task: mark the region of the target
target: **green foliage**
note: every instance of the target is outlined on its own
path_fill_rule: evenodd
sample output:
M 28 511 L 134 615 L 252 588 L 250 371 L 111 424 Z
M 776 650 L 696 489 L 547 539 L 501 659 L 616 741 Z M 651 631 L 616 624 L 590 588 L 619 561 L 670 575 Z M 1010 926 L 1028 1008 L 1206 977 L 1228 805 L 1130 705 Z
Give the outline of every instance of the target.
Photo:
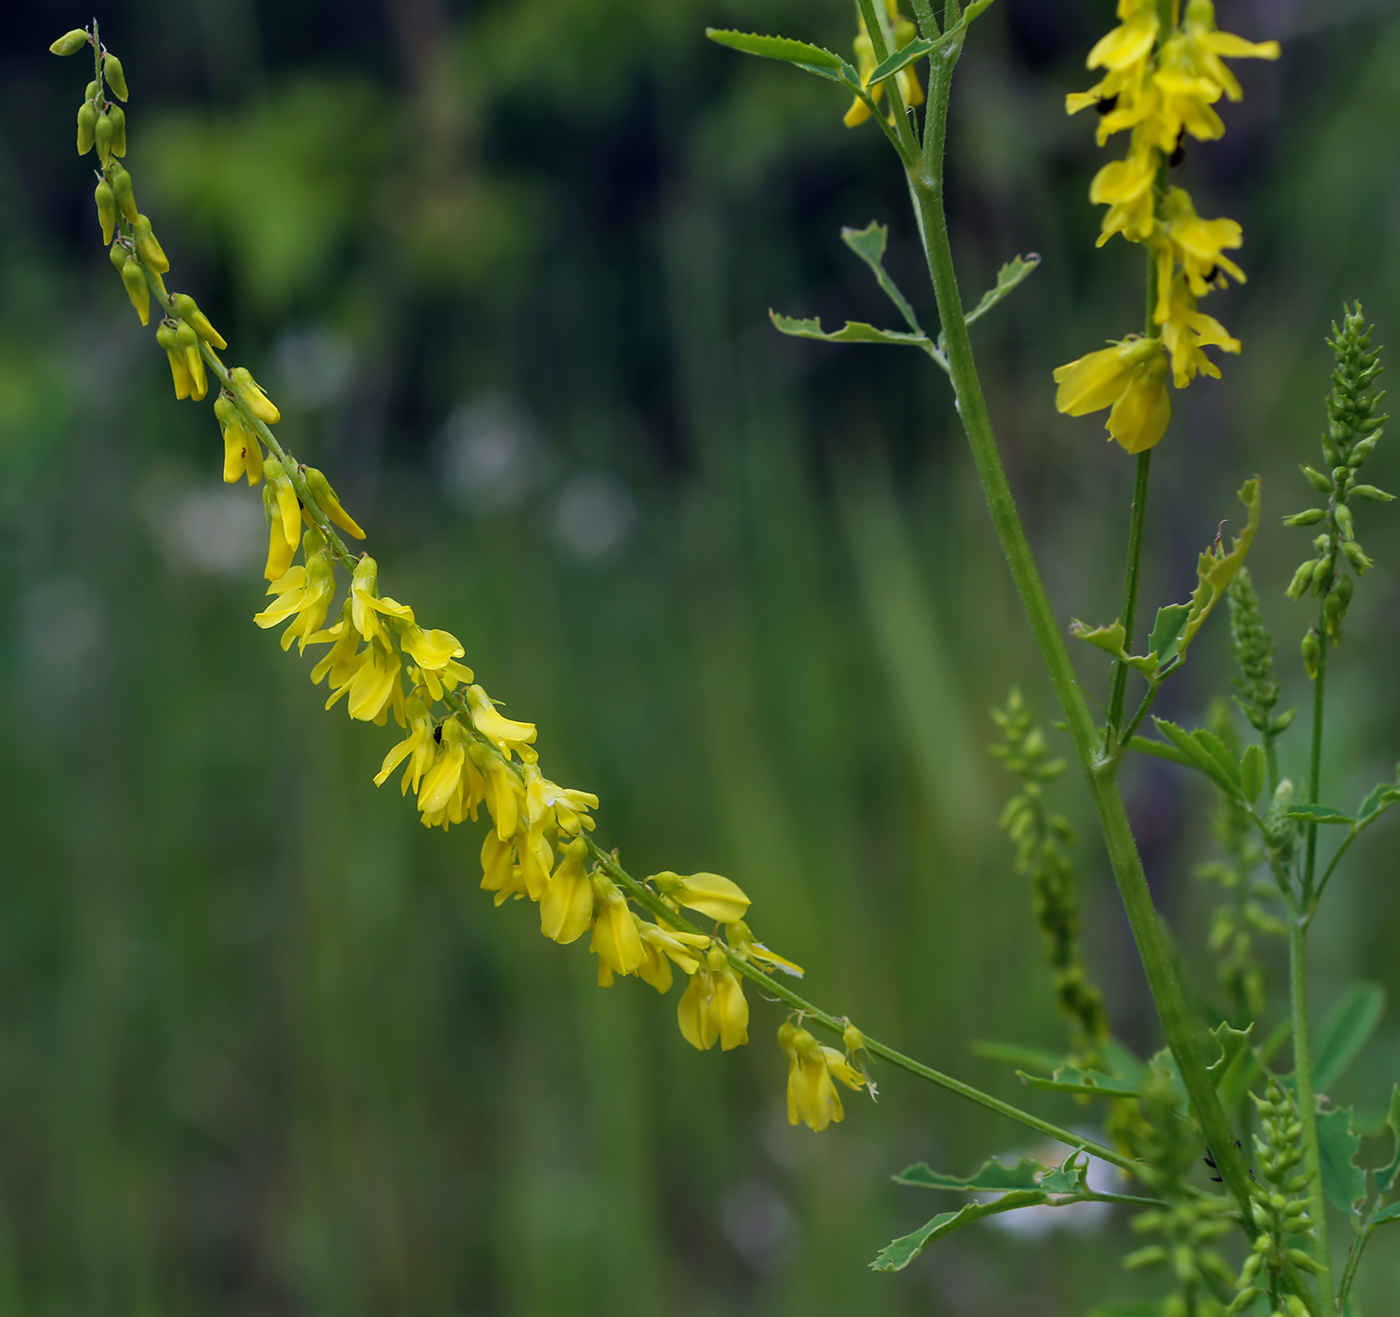
M 1342 1076 L 1359 1055 L 1378 1027 L 1385 1008 L 1386 996 L 1384 989 L 1378 984 L 1359 982 L 1351 986 L 1333 1008 L 1322 1026 L 1314 1051 L 1314 1082 L 1317 1090 L 1326 1090 Z

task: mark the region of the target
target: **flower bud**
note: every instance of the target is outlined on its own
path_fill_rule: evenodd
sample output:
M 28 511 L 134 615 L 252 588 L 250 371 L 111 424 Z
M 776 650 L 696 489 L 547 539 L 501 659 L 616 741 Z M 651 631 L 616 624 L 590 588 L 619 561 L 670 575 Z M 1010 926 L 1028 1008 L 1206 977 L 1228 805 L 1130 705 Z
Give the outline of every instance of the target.
M 58 56 L 71 56 L 81 50 L 84 45 L 88 44 L 89 36 L 85 29 L 75 29 L 66 33 L 51 44 L 49 48 L 50 52 Z
M 1350 491 L 1352 495 L 1371 501 L 1386 503 L 1394 500 L 1395 496 L 1384 491 L 1373 485 L 1367 484 L 1358 484 Z
M 113 190 L 105 180 L 97 184 L 94 195 L 100 222 L 102 228 L 104 245 L 110 244 L 113 238 L 116 224 L 117 207 Z
M 1378 430 L 1371 435 L 1359 441 L 1353 448 L 1347 459 L 1347 465 L 1353 469 L 1360 468 L 1369 457 L 1381 437 L 1382 431 Z
M 85 88 L 84 98 L 87 100 L 93 100 L 97 98 L 99 93 L 99 85 L 97 81 L 90 81 Z
M 1318 471 L 1309 465 L 1304 464 L 1299 467 L 1300 471 L 1317 492 L 1330 493 L 1333 487 L 1331 479 L 1326 475 Z
M 1168 1261 L 1169 1255 L 1167 1249 L 1159 1245 L 1149 1245 L 1126 1256 L 1123 1260 L 1123 1266 L 1130 1270 L 1140 1270 L 1152 1268 L 1162 1265 Z
M 182 400 L 193 395 L 194 387 L 187 364 L 179 343 L 177 326 L 169 320 L 162 320 L 156 331 L 157 344 L 165 350 L 168 359 L 177 400 Z
M 1307 677 L 1311 681 L 1315 681 L 1319 672 L 1322 654 L 1321 638 L 1315 628 L 1310 628 L 1303 638 L 1301 645 L 1301 651 Z
M 116 127 L 108 113 L 100 113 L 97 118 L 94 127 L 94 138 L 99 158 L 103 166 L 106 166 L 111 157 L 111 149 Z
M 230 371 L 230 382 L 251 414 L 266 425 L 276 424 L 281 419 L 279 411 L 266 396 L 246 368 L 239 366 Z
M 111 142 L 111 155 L 121 157 L 126 155 L 126 123 L 124 111 L 119 107 L 113 106 L 106 112 L 113 127 L 113 132 Z
M 143 327 L 149 323 L 150 301 L 150 290 L 141 266 L 135 259 L 127 254 L 121 267 L 121 276 L 128 295 L 141 320 Z M 122 250 L 114 245 L 113 252 Z
M 172 300 L 174 308 L 181 318 L 190 324 L 200 338 L 218 348 L 223 349 L 227 348 L 227 343 L 207 318 L 190 295 L 182 293 L 176 293 Z
M 1312 584 L 1312 592 L 1314 596 L 1318 596 L 1331 587 L 1335 569 L 1335 554 L 1327 553 L 1316 561 Z
M 152 230 L 150 222 L 146 216 L 139 214 L 133 224 L 136 247 L 138 252 L 147 265 L 154 271 L 162 274 L 170 269 L 168 260 Z
M 1364 575 L 1375 563 L 1363 551 L 1358 543 L 1354 540 L 1346 540 L 1341 547 L 1348 561 L 1359 575 Z
M 113 164 L 108 171 L 108 176 L 117 205 L 128 222 L 134 224 L 139 216 L 134 197 L 129 173 L 119 164 Z
M 77 150 L 79 155 L 85 155 L 92 149 L 95 139 L 95 131 L 98 119 L 98 111 L 91 101 L 85 101 L 78 111 L 77 118 Z
M 104 55 L 102 68 L 105 79 L 116 96 L 123 102 L 128 101 L 128 89 L 122 65 L 119 59 L 109 52 Z
M 1334 510 L 1334 516 L 1336 523 L 1342 534 L 1347 540 L 1354 537 L 1354 528 L 1353 515 L 1349 507 L 1340 503 Z
M 1298 527 L 1316 524 L 1324 519 L 1327 514 L 1323 508 L 1312 508 L 1284 518 L 1284 525 L 1292 527 Z
M 207 392 L 207 379 L 204 361 L 201 354 L 199 337 L 190 325 L 182 321 L 177 329 L 177 339 L 193 384 L 192 397 L 196 400 L 201 400 Z
M 226 483 L 233 483 L 246 473 L 249 486 L 256 486 L 263 477 L 263 463 L 260 444 L 257 437 L 247 426 L 231 396 L 222 390 L 214 405 L 215 414 L 221 426 L 225 449 L 223 478 Z
M 307 467 L 304 474 L 308 489 L 331 521 L 358 540 L 366 537 L 363 530 L 343 508 L 324 474 L 318 469 Z
M 1298 567 L 1286 591 L 1286 597 L 1295 599 L 1300 598 L 1306 591 L 1312 582 L 1315 570 L 1319 564 L 1316 560 L 1308 560 Z

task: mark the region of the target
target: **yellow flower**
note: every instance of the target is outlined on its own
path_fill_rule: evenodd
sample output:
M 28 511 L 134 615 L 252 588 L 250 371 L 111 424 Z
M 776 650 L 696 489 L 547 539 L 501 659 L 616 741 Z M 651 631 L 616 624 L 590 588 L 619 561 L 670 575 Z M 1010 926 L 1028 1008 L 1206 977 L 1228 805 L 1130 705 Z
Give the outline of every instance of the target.
M 1203 349 L 1208 346 L 1216 346 L 1230 353 L 1240 353 L 1241 341 L 1230 336 L 1218 320 L 1197 310 L 1195 299 L 1185 277 L 1179 274 L 1173 283 L 1166 316 L 1162 322 L 1162 342 L 1170 353 L 1175 385 L 1179 388 L 1185 387 L 1198 373 L 1220 378 L 1220 370 L 1205 354 Z
M 742 959 L 756 961 L 772 969 L 777 969 L 799 978 L 805 975 L 801 967 L 779 955 L 754 939 L 748 926 L 742 919 L 728 923 L 726 930 L 727 941 L 731 950 Z
M 1235 76 L 1222 62 L 1222 58 L 1256 58 L 1272 60 L 1280 56 L 1278 41 L 1252 43 L 1234 35 L 1217 30 L 1212 0 L 1188 0 L 1183 25 L 1190 63 L 1198 73 L 1218 86 L 1233 103 L 1242 100 L 1242 90 Z
M 1093 69 L 1102 67 L 1111 70 L 1126 69 L 1149 56 L 1155 44 L 1160 25 L 1157 0 L 1119 0 L 1116 13 L 1122 22 L 1098 41 L 1091 50 L 1086 60 L 1086 68 Z
M 686 877 L 664 870 L 649 879 L 663 895 L 680 904 L 723 923 L 731 923 L 742 920 L 751 903 L 745 893 L 732 881 L 719 875 L 707 873 L 699 873 Z
M 853 1089 L 864 1088 L 864 1079 L 836 1049 L 822 1046 L 809 1032 L 787 1020 L 780 1028 L 778 1034 L 780 1045 L 790 1060 L 787 1094 L 788 1112 L 791 1124 L 805 1123 L 816 1132 L 824 1131 L 830 1124 L 844 1120 L 844 1113 L 839 1095 L 832 1080 L 834 1076 Z
M 534 740 L 537 734 L 535 725 L 515 721 L 505 718 L 496 711 L 494 704 L 481 686 L 473 685 L 468 688 L 466 699 L 474 725 L 479 732 L 507 755 Z
M 214 404 L 215 415 L 219 422 L 225 447 L 223 478 L 226 483 L 234 483 L 245 475 L 250 486 L 256 486 L 263 478 L 263 463 L 261 446 L 257 437 L 246 425 L 231 396 L 222 391 Z M 176 369 L 172 359 L 172 372 Z
M 406 795 L 409 789 L 418 790 L 423 777 L 433 763 L 437 753 L 437 742 L 431 714 L 421 698 L 415 694 L 407 697 L 403 705 L 409 735 L 392 748 L 384 758 L 381 769 L 374 779 L 375 786 L 380 786 L 400 763 L 407 759 L 409 763 L 401 780 L 401 794 Z
M 280 461 L 275 458 L 268 458 L 263 467 L 267 482 L 263 490 L 264 505 L 270 533 L 268 557 L 264 575 L 270 581 L 276 581 L 284 575 L 290 566 L 299 543 L 302 520 L 301 505 Z
M 158 327 L 156 334 L 157 343 L 166 353 L 171 371 L 173 384 L 177 400 L 193 397 L 195 387 L 184 352 L 179 342 L 176 323 L 168 319 L 163 319 Z
M 397 721 L 402 722 L 402 690 L 399 679 L 402 666 L 399 655 L 391 648 L 377 640 L 372 642 L 356 656 L 356 667 L 349 683 L 328 702 L 327 708 L 343 693 L 348 693 L 347 710 L 352 719 L 383 724 L 391 707 L 395 709 Z
M 597 911 L 589 951 L 599 957 L 599 986 L 611 986 L 615 975 L 629 975 L 639 970 L 648 959 L 637 924 L 625 897 L 607 875 L 596 873 L 591 878 Z
M 633 913 L 647 958 L 637 972 L 642 979 L 663 994 L 670 990 L 672 982 L 672 960 L 688 977 L 695 974 L 703 963 L 696 950 L 703 952 L 712 942 L 707 935 L 693 934 L 643 921 Z
M 304 653 L 309 637 L 320 629 L 326 618 L 334 592 L 334 576 L 332 560 L 320 531 L 309 529 L 304 537 L 305 566 L 294 566 L 268 588 L 267 594 L 278 596 L 277 601 L 253 619 L 260 628 L 266 629 L 289 617 L 294 617 L 280 640 L 285 652 L 296 639 L 301 641 L 299 653 Z
M 1198 75 L 1191 41 L 1185 33 L 1177 32 L 1164 43 L 1159 55 L 1159 68 L 1152 81 L 1160 93 L 1161 138 L 1169 144 L 1162 149 L 1171 150 L 1184 130 L 1198 140 L 1215 140 L 1224 135 L 1224 123 L 1212 106 L 1223 90 L 1216 82 Z
M 747 1043 L 748 1007 L 739 979 L 730 967 L 723 951 L 713 944 L 707 954 L 706 963 L 698 967 L 678 1005 L 678 1021 L 683 1037 L 699 1050 L 709 1050 L 717 1040 L 726 1051 Z
M 1156 241 L 1157 285 L 1158 296 L 1154 317 L 1157 324 L 1165 323 L 1171 294 L 1173 267 L 1179 261 L 1193 297 L 1202 297 L 1213 287 L 1225 287 L 1227 274 L 1243 284 L 1246 280 L 1243 270 L 1223 253 L 1225 248 L 1236 249 L 1243 245 L 1242 228 L 1237 222 L 1226 218 L 1207 221 L 1197 215 L 1190 195 L 1183 188 L 1173 187 L 1166 192 Z
M 444 720 L 432 734 L 437 748 L 422 776 L 418 789 L 417 802 L 425 826 L 441 826 L 445 829 L 474 816 L 484 794 L 484 782 L 470 755 L 471 745 L 468 731 L 455 715 Z
M 471 682 L 473 674 L 470 669 L 453 661 L 464 654 L 463 646 L 451 633 L 437 629 L 426 631 L 409 619 L 400 626 L 400 643 L 403 651 L 413 658 L 418 666 L 418 677 L 435 700 L 443 699 L 443 688 L 454 690 L 459 682 Z
M 380 613 L 411 623 L 413 619 L 412 609 L 391 598 L 377 596 L 377 562 L 367 555 L 359 560 L 352 574 L 351 592 L 353 626 L 366 641 L 377 640 L 387 648 L 392 643 L 380 620 Z
M 363 540 L 366 536 L 364 531 L 343 508 L 324 474 L 316 468 L 306 467 L 305 477 L 309 490 L 330 521 L 357 539 Z
M 277 424 L 280 420 L 280 412 L 270 401 L 245 367 L 235 367 L 229 373 L 229 384 L 242 400 L 251 414 L 266 425 Z
M 1109 206 L 1097 245 L 1102 246 L 1116 233 L 1120 232 L 1131 241 L 1144 241 L 1152 236 L 1154 229 L 1154 184 L 1160 163 L 1160 156 L 1149 133 L 1141 126 L 1134 130 L 1129 155 L 1123 160 L 1111 161 L 1100 169 L 1091 183 L 1090 198 L 1092 202 Z
M 1165 384 L 1167 364 L 1162 343 L 1155 339 L 1129 338 L 1055 369 L 1054 376 L 1057 385 L 1056 408 L 1075 417 L 1111 407 L 1106 427 L 1111 436 L 1130 453 L 1138 453 L 1160 442 L 1172 414 Z
M 331 627 L 316 633 L 308 638 L 308 644 L 330 643 L 332 647 L 312 669 L 310 675 L 313 684 L 319 684 L 322 678 L 329 676 L 328 686 L 333 693 L 346 685 L 354 673 L 360 638 L 352 623 L 352 601 L 347 597 L 342 607 L 341 615 Z M 338 696 L 333 694 L 325 707 L 330 708 Z
M 578 939 L 591 926 L 594 915 L 594 892 L 584 865 L 587 854 L 587 844 L 581 837 L 564 847 L 563 857 L 552 875 L 540 901 L 541 929 L 544 935 L 561 944 L 568 944 Z
M 861 85 L 870 93 L 871 99 L 878 104 L 884 96 L 883 81 L 870 91 L 869 78 L 878 65 L 872 40 L 863 18 L 861 18 L 854 48 Z M 901 50 L 917 37 L 917 30 L 914 24 L 899 13 L 897 0 L 886 0 L 894 51 Z M 923 103 L 924 95 L 912 65 L 895 74 L 905 106 L 912 107 Z M 865 122 L 870 116 L 870 110 L 864 100 L 856 96 L 843 121 L 848 128 L 853 128 Z

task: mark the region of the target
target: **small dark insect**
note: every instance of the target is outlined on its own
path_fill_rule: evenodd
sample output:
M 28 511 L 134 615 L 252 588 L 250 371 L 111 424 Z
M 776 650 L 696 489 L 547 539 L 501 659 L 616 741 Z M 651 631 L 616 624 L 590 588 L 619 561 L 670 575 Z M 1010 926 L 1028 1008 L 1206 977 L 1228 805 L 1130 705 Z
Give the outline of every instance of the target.
M 1104 116 L 1112 112 L 1116 107 L 1118 99 L 1117 95 L 1113 95 L 1099 100 L 1096 104 L 1095 108 L 1098 115 Z
M 1177 141 L 1168 158 L 1169 167 L 1176 168 L 1182 165 L 1186 158 L 1186 151 L 1185 136 L 1184 131 L 1179 133 Z
M 433 729 L 433 738 L 435 742 L 440 745 L 442 734 L 442 729 L 441 725 L 439 725 Z

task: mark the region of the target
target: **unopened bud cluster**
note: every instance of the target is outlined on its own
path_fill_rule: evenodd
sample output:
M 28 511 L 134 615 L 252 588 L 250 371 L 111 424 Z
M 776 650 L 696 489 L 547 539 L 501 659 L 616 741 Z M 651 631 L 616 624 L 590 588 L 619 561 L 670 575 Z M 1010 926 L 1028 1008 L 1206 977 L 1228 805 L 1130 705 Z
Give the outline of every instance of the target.
M 1298 567 L 1286 592 L 1296 599 L 1309 592 L 1323 600 L 1320 628 L 1312 628 L 1304 638 L 1302 652 L 1309 679 L 1315 679 L 1321 664 L 1324 638 L 1336 645 L 1342 640 L 1342 626 L 1354 592 L 1354 580 L 1345 568 L 1361 577 L 1374 565 L 1355 537 L 1353 499 L 1389 503 L 1395 497 L 1373 485 L 1360 482 L 1359 474 L 1379 442 L 1386 417 L 1378 412 L 1385 394 L 1374 387 L 1382 368 L 1379 363 L 1380 348 L 1371 349 L 1371 329 L 1366 326 L 1360 305 L 1345 313 L 1340 328 L 1334 321 L 1330 345 L 1337 361 L 1327 405 L 1328 427 L 1320 439 L 1327 472 L 1305 465 L 1299 469 L 1315 491 L 1329 495 L 1326 507 L 1312 507 L 1284 519 L 1287 526 L 1324 526 L 1313 542 L 1313 555 Z
M 67 33 L 50 47 L 59 56 L 93 50 L 95 74 L 78 114 L 78 152 L 97 151 L 100 169 L 94 198 L 103 239 L 143 326 L 150 323 L 153 297 L 159 314 L 155 340 L 166 355 L 177 399 L 203 400 L 210 392 L 223 441 L 222 478 L 261 487 L 270 541 L 264 573 L 273 602 L 253 619 L 263 629 L 285 623 L 281 647 L 329 646 L 309 676 L 329 687 L 328 709 L 344 698 L 351 719 L 385 726 L 390 716 L 407 734 L 386 756 L 375 781 L 379 786 L 402 764 L 401 792 L 413 789 L 423 825 L 448 827 L 476 818 L 483 805 L 492 824 L 481 850 L 482 886 L 497 901 L 526 898 L 538 904 L 542 933 L 562 945 L 590 933 L 601 986 L 632 974 L 665 993 L 677 965 L 690 980 L 677 1008 L 681 1033 L 698 1049 L 747 1043 L 748 1008 L 737 966 L 757 966 L 799 975 L 802 969 L 757 941 L 745 921 L 750 900 L 737 885 L 720 875 L 660 873 L 628 893 L 608 871 L 608 862 L 587 838 L 598 799 L 589 792 L 557 786 L 540 769 L 535 725 L 506 718 L 460 660 L 465 649 L 451 632 L 421 627 L 412 607 L 379 593 L 377 561 L 348 551 L 336 528 L 359 541 L 366 537 L 323 473 L 291 458 L 270 431 L 281 413 L 245 367 L 227 368 L 218 355 L 228 345 L 191 296 L 165 288 L 170 263 L 147 217 L 137 209 L 130 175 L 121 162 L 127 151 L 126 119 L 106 93 L 127 101 L 127 82 L 120 61 L 102 46 L 95 26 Z M 792 1116 L 818 1130 L 841 1118 L 840 1104 L 820 1075 L 864 1079 L 833 1049 L 809 1048 L 800 1029 L 782 1042 L 799 1078 L 788 1083 Z M 680 911 L 691 910 L 715 921 L 715 934 L 691 931 Z M 348 591 L 331 625 L 338 563 L 350 576 Z M 633 907 L 635 901 L 656 917 L 647 921 Z
M 1235 702 L 1253 728 L 1265 737 L 1278 736 L 1292 724 L 1296 710 L 1290 709 L 1276 716 L 1273 712 L 1281 696 L 1274 672 L 1275 642 L 1263 624 L 1257 596 L 1247 567 L 1241 567 L 1231 584 L 1228 593 L 1232 653 L 1240 669 L 1240 675 L 1234 683 L 1238 692 Z

